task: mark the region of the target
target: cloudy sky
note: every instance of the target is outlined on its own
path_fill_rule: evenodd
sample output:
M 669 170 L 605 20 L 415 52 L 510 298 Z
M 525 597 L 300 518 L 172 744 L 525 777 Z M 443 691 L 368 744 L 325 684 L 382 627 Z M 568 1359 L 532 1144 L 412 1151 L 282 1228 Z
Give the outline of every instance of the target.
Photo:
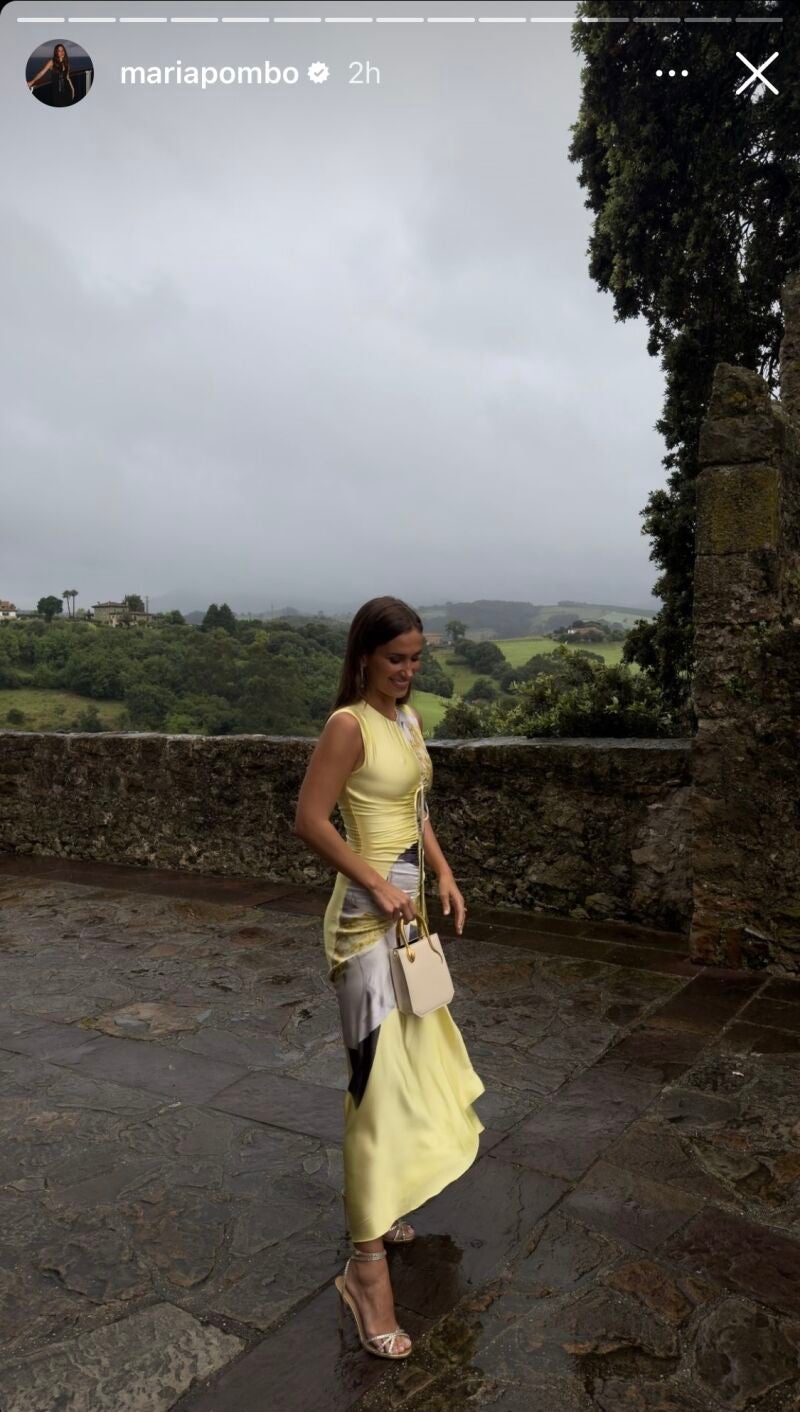
M 18 2 L 0 14 L 0 125 L 14 140 L 5 147 L 1 226 L 3 314 L 12 334 L 2 351 L 0 595 L 30 608 L 41 595 L 78 587 L 77 607 L 136 591 L 157 607 L 198 608 L 223 599 L 240 609 L 353 607 L 375 594 L 395 593 L 415 603 L 497 597 L 549 602 L 566 598 L 658 608 L 651 591 L 656 574 L 639 516 L 650 489 L 664 483 L 663 444 L 653 428 L 661 409 L 663 374 L 647 353 L 644 323 L 615 324 L 611 297 L 597 291 L 586 272 L 590 218 L 567 149 L 579 102 L 580 68 L 567 24 L 276 24 L 278 16 L 479 16 L 486 3 L 314 3 L 81 4 L 78 15 L 118 17 L 113 23 L 18 24 L 16 17 L 69 15 L 56 4 Z M 35 47 L 65 37 L 89 51 L 96 77 L 88 97 L 66 111 L 50 108 L 28 93 L 24 66 Z M 140 86 L 120 83 L 121 65 L 264 65 L 298 68 L 297 85 Z M 219 16 L 216 24 L 119 24 L 133 15 Z M 573 4 L 511 2 L 500 13 L 573 15 Z M 360 60 L 379 70 L 380 82 L 352 84 Z M 326 84 L 311 84 L 305 74 L 314 60 L 330 66 Z M 229 22 L 258 14 L 273 17 L 267 24 Z

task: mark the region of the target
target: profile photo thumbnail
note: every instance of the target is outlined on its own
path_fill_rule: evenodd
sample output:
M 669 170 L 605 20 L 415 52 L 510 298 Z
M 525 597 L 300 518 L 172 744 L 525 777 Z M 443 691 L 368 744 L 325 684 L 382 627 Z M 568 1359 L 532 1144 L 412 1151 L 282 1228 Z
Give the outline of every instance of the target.
M 48 106 L 63 107 L 74 105 L 86 96 L 91 87 L 93 79 L 93 64 L 87 52 L 72 40 L 53 39 L 37 46 L 28 58 L 26 69 L 26 81 L 35 98 Z

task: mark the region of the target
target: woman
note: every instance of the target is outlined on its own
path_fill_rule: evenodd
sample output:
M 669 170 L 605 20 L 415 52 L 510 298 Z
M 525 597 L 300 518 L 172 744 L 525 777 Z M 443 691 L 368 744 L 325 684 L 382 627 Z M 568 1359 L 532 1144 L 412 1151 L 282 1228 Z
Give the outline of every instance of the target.
M 32 79 L 28 81 L 28 87 L 32 90 L 48 71 L 52 71 L 51 84 L 51 92 L 47 101 L 54 106 L 64 106 L 75 102 L 75 90 L 70 75 L 69 60 L 64 43 L 57 43 L 54 48 L 53 55 Z
M 461 933 L 467 908 L 434 834 L 424 800 L 433 769 L 422 735 L 422 719 L 407 702 L 423 648 L 422 622 L 416 612 L 400 599 L 379 596 L 362 605 L 351 623 L 336 701 L 310 759 L 298 799 L 294 831 L 338 871 L 324 919 L 324 942 L 329 976 L 338 996 L 350 1081 L 344 1099 L 344 1195 L 347 1224 L 355 1248 L 335 1286 L 354 1315 L 362 1346 L 379 1357 L 407 1357 L 412 1342 L 396 1321 L 384 1243 L 413 1240 L 414 1229 L 401 1219 L 465 1172 L 476 1158 L 482 1124 L 471 1105 L 485 1087 L 470 1063 L 463 1039 L 446 1005 L 422 1017 L 397 1010 L 389 961 L 399 917 L 412 922 L 418 909 L 427 926 L 423 857 L 436 873 L 443 913 L 454 911 L 456 933 Z M 348 836 L 344 841 L 329 818 L 338 802 Z

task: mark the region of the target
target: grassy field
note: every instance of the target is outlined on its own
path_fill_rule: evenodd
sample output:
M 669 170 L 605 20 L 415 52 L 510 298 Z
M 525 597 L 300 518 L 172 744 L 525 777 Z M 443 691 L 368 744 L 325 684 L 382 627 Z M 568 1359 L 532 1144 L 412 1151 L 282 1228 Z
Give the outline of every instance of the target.
M 434 727 L 438 725 L 442 719 L 449 703 L 445 698 L 427 692 L 412 690 L 410 704 L 421 714 L 423 721 L 423 734 L 426 739 L 432 735 Z
M 90 705 L 96 706 L 98 714 L 106 729 L 117 729 L 123 706 L 119 701 L 94 701 L 66 691 L 27 688 L 12 690 L 0 689 L 0 728 L 28 730 L 57 730 L 73 725 L 80 714 Z M 21 724 L 16 725 L 7 721 L 7 713 L 13 709 L 23 711 L 25 719 Z
M 531 656 L 552 651 L 556 644 L 549 638 L 532 636 L 523 638 L 507 639 L 497 639 L 496 644 L 513 667 L 523 665 Z M 618 665 L 622 658 L 622 642 L 607 642 L 584 644 L 588 650 L 602 656 L 607 666 Z M 569 651 L 577 650 L 570 644 L 566 644 Z M 634 665 L 633 670 L 639 670 Z

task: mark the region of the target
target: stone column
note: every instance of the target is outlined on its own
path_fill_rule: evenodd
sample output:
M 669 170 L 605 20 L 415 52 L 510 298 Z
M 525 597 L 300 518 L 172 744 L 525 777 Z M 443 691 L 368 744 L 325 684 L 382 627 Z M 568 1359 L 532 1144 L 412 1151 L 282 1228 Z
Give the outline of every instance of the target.
M 781 403 L 773 401 L 763 380 L 755 372 L 726 364 L 716 366 L 709 409 L 700 436 L 694 593 L 695 661 L 693 696 L 699 726 L 693 745 L 693 916 L 689 941 L 693 959 L 707 964 L 800 969 L 800 421 L 800 275 L 794 275 L 782 292 L 786 332 L 781 351 Z

